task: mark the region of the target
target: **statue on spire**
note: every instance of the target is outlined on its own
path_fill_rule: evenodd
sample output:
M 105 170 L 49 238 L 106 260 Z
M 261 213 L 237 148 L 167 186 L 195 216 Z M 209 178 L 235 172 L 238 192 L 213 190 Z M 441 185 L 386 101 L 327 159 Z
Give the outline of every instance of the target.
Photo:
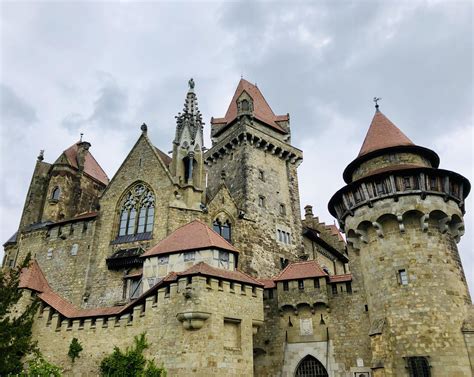
M 194 89 L 195 85 L 195 83 L 193 79 L 194 78 L 190 78 L 189 82 L 188 80 L 188 85 L 190 90 Z

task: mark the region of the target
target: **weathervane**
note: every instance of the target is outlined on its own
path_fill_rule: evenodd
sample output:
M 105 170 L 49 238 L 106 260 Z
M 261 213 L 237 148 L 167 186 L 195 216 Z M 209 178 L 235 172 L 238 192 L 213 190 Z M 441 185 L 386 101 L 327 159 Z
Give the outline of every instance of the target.
M 374 97 L 373 100 L 375 103 L 375 107 L 378 112 L 379 107 L 378 102 L 379 101 L 383 99 L 379 97 Z

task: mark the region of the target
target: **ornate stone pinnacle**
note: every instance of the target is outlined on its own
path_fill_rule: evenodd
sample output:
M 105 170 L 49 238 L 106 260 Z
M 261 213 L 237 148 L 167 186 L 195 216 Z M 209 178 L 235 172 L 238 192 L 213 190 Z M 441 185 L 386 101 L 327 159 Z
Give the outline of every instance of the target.
M 144 123 L 143 123 L 140 128 L 142 129 L 140 130 L 144 133 L 148 132 L 147 131 L 147 125 Z
M 43 148 L 42 151 L 41 149 L 37 158 L 38 161 L 43 161 L 44 159 L 44 151 L 45 151 Z

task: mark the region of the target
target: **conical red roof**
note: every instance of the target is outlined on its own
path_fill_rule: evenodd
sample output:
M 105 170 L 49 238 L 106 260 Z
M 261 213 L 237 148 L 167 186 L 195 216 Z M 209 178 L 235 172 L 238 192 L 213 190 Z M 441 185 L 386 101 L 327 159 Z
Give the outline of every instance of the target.
M 224 118 L 214 118 L 212 121 L 213 124 L 218 124 L 223 123 L 227 124 L 236 119 L 238 110 L 237 107 L 237 100 L 244 91 L 253 99 L 253 111 L 252 115 L 257 119 L 268 125 L 274 129 L 282 133 L 288 133 L 276 122 L 280 121 L 288 121 L 288 115 L 284 115 L 276 116 L 257 86 L 242 78 L 239 83 Z
M 148 257 L 156 255 L 189 250 L 194 250 L 210 248 L 215 248 L 227 250 L 234 252 L 238 252 L 239 251 L 222 237 L 207 226 L 206 224 L 199 220 L 195 220 L 183 226 L 174 231 L 167 237 L 143 254 L 142 257 Z
M 415 145 L 412 141 L 380 111 L 376 111 L 362 146 L 358 155 L 360 157 L 374 151 L 391 147 L 411 145 Z

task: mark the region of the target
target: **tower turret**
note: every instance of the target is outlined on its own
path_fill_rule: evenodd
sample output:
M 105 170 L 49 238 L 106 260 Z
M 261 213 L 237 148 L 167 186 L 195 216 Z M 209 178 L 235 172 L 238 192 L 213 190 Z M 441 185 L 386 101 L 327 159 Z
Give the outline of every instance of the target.
M 344 171 L 344 178 L 347 184 L 332 197 L 329 203 L 329 210 L 338 220 L 347 237 L 350 259 L 360 266 L 360 275 L 353 278 L 363 280 L 371 326 L 370 331 L 374 376 L 405 376 L 409 375 L 438 376 L 472 376 L 469 359 L 461 328 L 471 303 L 466 281 L 456 245 L 464 231 L 463 219 L 464 200 L 471 188 L 467 179 L 451 171 L 438 169 L 439 158 L 435 152 L 416 145 L 379 111 L 378 106 L 359 154 Z
M 175 137 L 173 144 L 173 155 L 171 167 L 171 173 L 175 178 L 175 182 L 179 189 L 183 191 L 186 207 L 199 209 L 202 202 L 202 198 L 204 190 L 203 148 L 203 127 L 202 116 L 198 108 L 197 98 L 194 89 L 195 84 L 192 78 L 188 82 L 189 87 L 184 104 L 183 112 L 176 116 L 177 121 Z

